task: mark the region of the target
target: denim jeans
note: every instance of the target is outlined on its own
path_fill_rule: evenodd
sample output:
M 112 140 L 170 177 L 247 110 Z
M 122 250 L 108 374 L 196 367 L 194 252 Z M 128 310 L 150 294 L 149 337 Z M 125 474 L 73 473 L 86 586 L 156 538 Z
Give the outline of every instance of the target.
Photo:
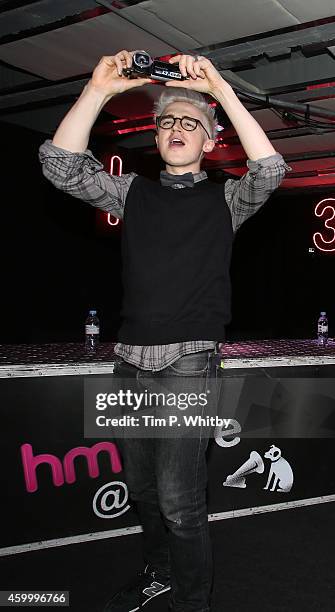
M 200 426 L 193 437 L 176 436 L 171 438 L 163 437 L 130 438 L 126 436 L 116 441 L 121 453 L 123 467 L 130 497 L 135 503 L 143 529 L 144 558 L 150 569 L 154 569 L 171 578 L 171 592 L 170 609 L 174 612 L 209 612 L 213 577 L 212 549 L 210 540 L 206 498 L 207 478 L 206 451 L 209 439 Z M 192 377 L 192 382 L 196 378 L 199 390 L 206 389 L 209 379 L 217 381 L 218 369 L 215 363 L 215 350 L 209 350 L 183 356 L 169 366 L 158 372 L 142 370 L 121 359 L 116 364 L 115 373 L 119 378 L 136 379 L 137 383 L 146 385 L 160 377 L 173 377 L 172 381 L 180 382 L 180 377 Z

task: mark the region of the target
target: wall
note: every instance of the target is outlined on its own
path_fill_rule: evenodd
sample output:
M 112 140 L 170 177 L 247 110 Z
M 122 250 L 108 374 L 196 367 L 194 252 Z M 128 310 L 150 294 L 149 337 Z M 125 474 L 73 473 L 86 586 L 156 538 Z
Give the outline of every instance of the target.
M 44 137 L 26 130 L 2 124 L 1 128 L 4 156 L 1 240 L 2 282 L 3 289 L 0 309 L 2 321 L 0 343 L 32 343 L 82 340 L 84 319 L 89 308 L 97 307 L 101 320 L 103 341 L 116 341 L 122 293 L 120 274 L 120 229 L 104 233 L 97 231 L 95 209 L 57 190 L 43 178 L 37 155 L 39 145 L 44 141 Z M 323 225 L 313 216 L 314 205 L 323 197 L 335 196 L 335 190 L 302 193 L 277 190 L 262 209 L 242 226 L 236 235 L 231 272 L 233 287 L 233 318 L 228 330 L 228 338 L 313 337 L 319 311 L 325 309 L 329 314 L 331 335 L 335 335 L 334 268 L 335 254 L 308 253 L 308 249 L 313 246 L 311 235 Z M 128 153 L 123 170 L 159 174 L 159 161 L 143 162 L 144 158 Z M 97 156 L 104 151 L 94 142 L 91 146 Z M 219 180 L 216 172 L 210 171 L 211 180 Z

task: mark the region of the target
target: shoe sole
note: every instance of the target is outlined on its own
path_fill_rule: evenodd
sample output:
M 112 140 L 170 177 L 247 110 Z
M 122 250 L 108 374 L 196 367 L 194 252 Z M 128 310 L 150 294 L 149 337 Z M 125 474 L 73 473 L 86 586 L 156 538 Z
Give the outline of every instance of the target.
M 141 606 L 142 607 L 138 606 L 127 611 L 130 612 L 136 612 L 141 609 L 140 608 L 145 606 L 148 602 L 152 601 L 152 599 L 171 589 L 171 586 L 169 586 L 161 590 L 151 597 L 150 598 L 150 599 L 145 600 Z

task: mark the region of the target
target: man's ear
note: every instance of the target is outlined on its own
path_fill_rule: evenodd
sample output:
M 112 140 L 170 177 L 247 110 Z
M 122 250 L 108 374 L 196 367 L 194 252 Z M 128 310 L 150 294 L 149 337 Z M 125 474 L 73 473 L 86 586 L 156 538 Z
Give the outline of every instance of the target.
M 215 141 L 211 139 L 209 139 L 204 143 L 203 148 L 204 153 L 208 153 L 212 151 L 214 149 L 215 145 Z
M 158 146 L 158 136 L 156 132 L 155 137 L 156 146 Z

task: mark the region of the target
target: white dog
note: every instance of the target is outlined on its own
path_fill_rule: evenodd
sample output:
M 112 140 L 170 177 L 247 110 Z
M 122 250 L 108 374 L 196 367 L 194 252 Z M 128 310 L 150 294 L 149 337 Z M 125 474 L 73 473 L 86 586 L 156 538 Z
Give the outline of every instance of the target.
M 270 448 L 263 456 L 272 462 L 267 483 L 264 489 L 268 491 L 273 474 L 274 476 L 273 484 L 270 490 L 272 491 L 285 492 L 289 492 L 292 487 L 294 478 L 292 469 L 288 461 L 281 456 L 281 450 L 273 444 Z

